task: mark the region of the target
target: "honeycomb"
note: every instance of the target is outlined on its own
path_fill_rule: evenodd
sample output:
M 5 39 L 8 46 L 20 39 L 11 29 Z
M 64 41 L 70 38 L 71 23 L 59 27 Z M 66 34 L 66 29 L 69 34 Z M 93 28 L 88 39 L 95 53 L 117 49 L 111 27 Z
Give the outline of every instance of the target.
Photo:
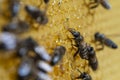
M 88 63 L 87 61 L 82 59 L 78 56 L 77 55 L 74 59 L 73 57 L 74 53 L 75 53 L 76 49 L 72 49 L 71 43 L 68 37 L 72 38 L 72 36 L 67 30 L 67 28 L 74 28 L 79 31 L 84 37 L 86 42 L 91 44 L 91 45 L 95 47 L 94 43 L 91 43 L 92 38 L 93 40 L 93 36 L 96 31 L 98 31 L 105 34 L 118 44 L 119 47 L 120 41 L 120 22 L 119 24 L 120 12 L 119 7 L 120 7 L 119 3 L 120 1 L 119 0 L 113 1 L 110 0 L 111 6 L 112 4 L 112 9 L 108 11 L 109 10 L 106 10 L 101 6 L 93 10 L 89 10 L 88 8 L 89 0 L 50 0 L 49 4 L 46 6 L 42 0 L 21 0 L 21 8 L 18 17 L 23 20 L 29 21 L 30 19 L 24 9 L 25 4 L 26 5 L 32 5 L 40 8 L 47 11 L 48 19 L 49 17 L 49 22 L 45 25 L 40 25 L 33 21 L 30 25 L 31 26 L 28 32 L 21 34 L 15 34 L 18 36 L 22 38 L 24 38 L 30 36 L 34 38 L 38 43 L 46 48 L 49 53 L 52 53 L 53 49 L 54 48 L 58 45 L 62 45 L 66 47 L 67 50 L 64 57 L 63 57 L 62 61 L 60 61 L 58 65 L 55 66 L 53 72 L 49 73 L 53 79 L 54 80 L 72 80 L 80 74 L 77 70 L 78 69 L 87 72 L 92 76 L 93 80 L 116 80 L 120 78 L 120 71 L 119 73 L 120 64 L 118 61 L 120 60 L 119 55 L 120 57 L 119 51 L 120 49 L 115 50 L 105 47 L 104 50 L 100 51 L 96 51 L 96 54 L 98 58 L 99 63 L 99 67 L 97 71 L 92 71 L 90 67 L 89 68 Z M 18 66 L 21 60 L 17 57 L 14 56 L 14 52 L 0 52 L 0 80 L 16 80 L 16 75 Z M 5 0 L 0 0 L 0 13 L 3 12 L 8 12 L 7 7 L 9 3 Z M 6 24 L 9 20 L 8 18 L 2 15 L 0 15 L 0 31 L 2 25 Z

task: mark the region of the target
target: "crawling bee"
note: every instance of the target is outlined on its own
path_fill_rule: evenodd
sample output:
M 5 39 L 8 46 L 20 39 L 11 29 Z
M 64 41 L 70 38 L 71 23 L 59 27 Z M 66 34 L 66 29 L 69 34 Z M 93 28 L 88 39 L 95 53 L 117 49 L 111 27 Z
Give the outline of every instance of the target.
M 25 9 L 28 14 L 34 19 L 36 20 L 36 22 L 40 23 L 38 24 L 43 24 L 43 25 L 48 23 L 48 19 L 46 15 L 45 11 L 40 10 L 37 8 L 33 6 L 25 6 Z
M 76 79 L 88 80 L 92 80 L 92 78 L 89 74 L 85 72 L 81 72 L 80 70 L 77 70 L 81 73 L 80 76 L 76 77 Z
M 102 50 L 104 48 L 104 44 L 105 45 L 113 49 L 117 49 L 118 48 L 117 44 L 116 44 L 111 40 L 105 36 L 105 35 L 98 32 L 97 32 L 94 34 L 95 42 L 99 41 L 97 42 L 101 42 L 100 43 L 102 46 L 103 47 L 97 50 Z
M 28 23 L 24 22 L 26 21 L 17 20 L 13 20 L 13 21 L 7 24 L 2 27 L 2 31 L 6 32 L 17 33 L 22 33 L 28 31 L 29 27 Z
M 88 55 L 88 50 L 86 49 L 90 46 L 88 44 L 84 42 L 84 40 L 83 36 L 80 34 L 81 33 L 72 28 L 67 29 L 69 30 L 74 37 L 73 40 L 74 38 L 75 44 L 74 46 L 78 48 L 78 49 L 74 55 L 74 58 L 79 52 L 80 57 L 83 59 L 84 59 L 88 60 L 89 56 Z
M 54 51 L 53 54 L 50 64 L 53 66 L 57 64 L 62 58 L 65 53 L 66 49 L 64 46 L 57 46 Z
M 82 35 L 80 35 L 80 32 L 76 31 L 75 30 L 75 29 L 70 28 L 68 29 L 74 37 L 73 40 L 74 38 L 75 44 L 74 46 L 78 48 L 78 49 L 74 55 L 74 58 L 78 53 L 82 59 L 85 59 L 89 61 L 89 64 L 93 70 L 96 70 L 98 66 L 98 63 L 95 51 L 94 51 L 93 47 L 92 47 L 88 44 L 84 42 L 84 39 Z
M 99 3 L 100 4 L 106 9 L 111 9 L 111 7 L 108 1 L 109 0 L 93 0 L 93 3 L 92 0 L 89 1 L 91 1 L 90 6 L 91 9 L 98 7 Z
M 15 35 L 11 33 L 7 32 L 2 32 L 4 33 L 0 33 L 0 50 L 11 50 L 9 51 L 14 50 L 15 50 L 17 46 L 17 39 Z

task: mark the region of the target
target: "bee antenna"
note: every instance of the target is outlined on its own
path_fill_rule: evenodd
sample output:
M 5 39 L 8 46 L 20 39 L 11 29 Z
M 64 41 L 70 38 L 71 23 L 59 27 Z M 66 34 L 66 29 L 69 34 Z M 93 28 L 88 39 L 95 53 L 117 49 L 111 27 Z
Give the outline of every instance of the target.
M 76 70 L 81 73 L 83 73 L 78 69 Z

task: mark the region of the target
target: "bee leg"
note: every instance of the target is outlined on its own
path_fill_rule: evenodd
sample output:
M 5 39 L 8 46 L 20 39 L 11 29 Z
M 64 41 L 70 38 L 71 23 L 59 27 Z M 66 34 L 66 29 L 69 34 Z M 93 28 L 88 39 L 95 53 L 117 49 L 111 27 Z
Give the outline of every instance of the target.
M 70 44 L 73 46 L 78 47 L 78 46 L 74 44 Z
M 70 50 L 72 51 L 72 49 L 77 49 L 73 46 L 77 46 L 74 44 L 73 43 L 72 39 L 75 39 L 73 38 L 69 38 L 67 35 L 67 39 L 71 42 L 71 46 L 72 46 Z
M 90 2 L 89 4 L 89 8 L 92 9 L 93 9 L 99 6 L 99 4 L 98 0 L 94 0 L 94 2 Z
M 74 57 L 76 57 L 77 53 L 78 55 L 79 50 L 79 48 L 73 56 Z
M 95 4 L 94 6 L 91 6 L 88 8 L 93 9 L 97 7 L 98 7 L 99 4 Z
M 101 47 L 96 49 L 98 51 L 103 50 L 104 49 L 104 45 L 105 44 L 101 43 L 97 45 L 101 45 Z

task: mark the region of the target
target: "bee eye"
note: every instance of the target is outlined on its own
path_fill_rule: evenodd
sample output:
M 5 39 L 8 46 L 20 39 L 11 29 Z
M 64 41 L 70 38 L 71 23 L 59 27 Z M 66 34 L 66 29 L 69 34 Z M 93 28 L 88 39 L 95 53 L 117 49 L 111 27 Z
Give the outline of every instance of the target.
M 74 35 L 76 37 L 80 36 L 80 33 L 79 32 L 75 32 Z
M 94 36 L 96 37 L 94 38 L 97 38 L 99 34 L 99 32 L 96 32 Z
M 89 47 L 88 49 L 89 51 L 93 51 L 94 50 L 93 47 Z

